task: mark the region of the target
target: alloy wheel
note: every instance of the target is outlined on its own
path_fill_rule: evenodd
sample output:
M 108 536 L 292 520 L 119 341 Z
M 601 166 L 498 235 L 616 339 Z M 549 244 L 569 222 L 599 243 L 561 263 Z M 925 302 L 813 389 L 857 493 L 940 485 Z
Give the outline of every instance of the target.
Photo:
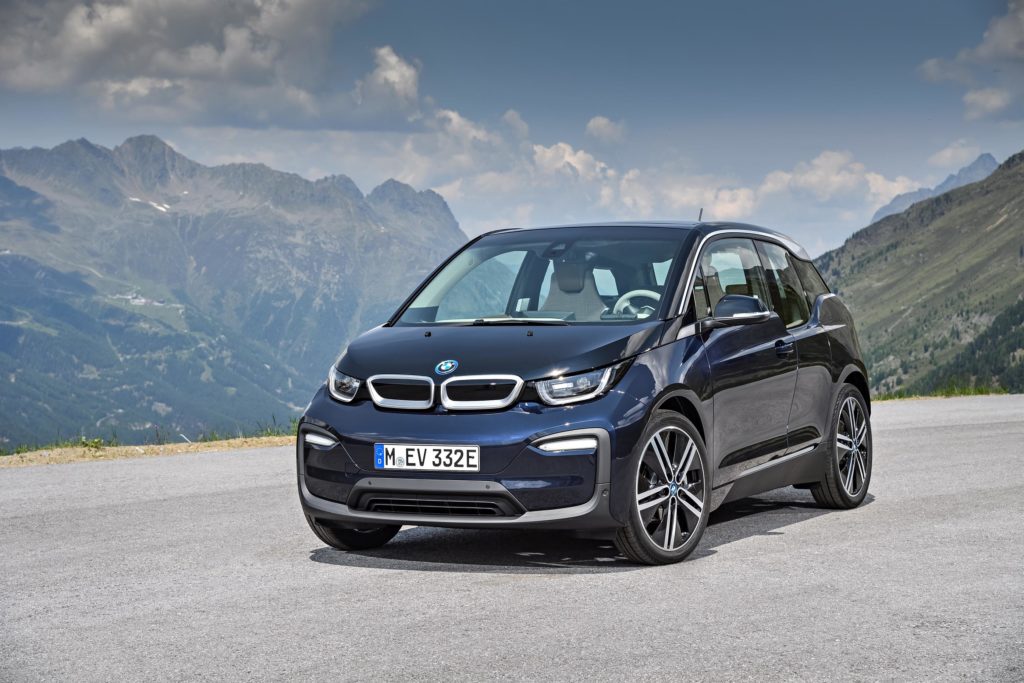
M 638 469 L 636 503 L 642 524 L 650 540 L 662 550 L 673 551 L 682 547 L 698 527 L 705 504 L 705 489 L 702 456 L 696 444 L 684 430 L 671 426 L 660 430 L 651 437 L 645 446 Z
M 867 420 L 860 402 L 852 396 L 848 396 L 840 408 L 836 433 L 836 447 L 839 460 L 839 478 L 844 491 L 852 498 L 857 496 L 867 480 L 870 458 Z

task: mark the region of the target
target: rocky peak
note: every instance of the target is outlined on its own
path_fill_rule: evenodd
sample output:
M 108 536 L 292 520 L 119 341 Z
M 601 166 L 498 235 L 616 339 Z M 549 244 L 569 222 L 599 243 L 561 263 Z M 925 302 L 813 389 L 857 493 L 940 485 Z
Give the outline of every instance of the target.
M 406 184 L 391 178 L 375 188 L 367 197 L 367 201 L 374 210 L 387 221 L 401 228 L 406 237 L 428 241 L 440 237 L 460 243 L 465 242 L 466 237 L 459 227 L 445 200 L 433 190 L 418 191 Z
M 934 188 L 933 196 L 943 193 L 961 186 L 982 180 L 990 175 L 999 165 L 991 154 L 985 153 L 980 155 L 974 162 L 960 169 L 957 173 L 949 175 L 944 182 Z
M 989 176 L 999 165 L 991 154 L 983 153 L 972 163 L 958 170 L 956 174 L 951 174 L 940 184 L 932 188 L 920 188 L 914 191 L 897 195 L 886 205 L 878 209 L 871 220 L 872 224 L 887 216 L 900 213 L 914 204 L 930 198 L 935 197 L 960 187 L 983 180 Z
M 113 155 L 125 170 L 127 175 L 137 181 L 141 187 L 148 189 L 165 187 L 174 179 L 189 178 L 195 175 L 198 165 L 178 153 L 164 141 L 155 135 L 139 135 L 127 139 L 113 150 Z
M 345 175 L 338 174 L 324 177 L 315 181 L 314 185 L 320 190 L 332 193 L 337 193 L 351 200 L 363 200 L 364 197 L 361 191 L 352 179 Z
M 1024 165 L 1024 150 L 1007 158 L 999 167 L 1001 171 L 1005 171 L 1019 167 Z

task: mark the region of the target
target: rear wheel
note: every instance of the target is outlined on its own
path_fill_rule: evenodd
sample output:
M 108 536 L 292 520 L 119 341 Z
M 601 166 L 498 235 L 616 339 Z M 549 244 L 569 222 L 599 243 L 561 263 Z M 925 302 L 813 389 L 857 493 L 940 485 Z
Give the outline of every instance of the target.
M 865 399 L 858 389 L 848 383 L 840 391 L 836 402 L 830 439 L 831 447 L 823 479 L 811 487 L 811 493 L 820 506 L 838 509 L 856 508 L 866 497 L 872 471 L 872 440 L 870 422 Z
M 392 525 L 354 529 L 350 529 L 325 525 L 318 522 L 310 516 L 306 515 L 307 522 L 314 533 L 321 541 L 336 549 L 343 550 L 360 550 L 376 548 L 384 545 L 394 537 L 400 529 L 401 525 Z
M 671 411 L 657 411 L 649 424 L 642 440 L 643 447 L 635 474 L 635 488 L 631 493 L 628 525 L 617 532 L 615 540 L 618 549 L 627 557 L 639 563 L 657 565 L 679 562 L 691 553 L 698 543 L 706 526 L 710 510 L 707 501 L 710 490 L 710 479 L 705 446 L 699 433 L 688 419 Z

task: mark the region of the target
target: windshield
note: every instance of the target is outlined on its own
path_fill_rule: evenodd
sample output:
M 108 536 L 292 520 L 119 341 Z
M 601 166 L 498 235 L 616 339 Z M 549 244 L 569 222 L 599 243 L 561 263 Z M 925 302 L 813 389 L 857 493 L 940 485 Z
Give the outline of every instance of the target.
M 398 319 L 397 324 L 549 324 L 553 325 L 628 323 L 659 316 L 673 290 L 668 284 L 678 279 L 675 269 L 684 242 L 691 231 L 676 228 L 612 227 L 606 228 L 557 228 L 495 234 L 479 240 L 457 255 L 427 283 Z

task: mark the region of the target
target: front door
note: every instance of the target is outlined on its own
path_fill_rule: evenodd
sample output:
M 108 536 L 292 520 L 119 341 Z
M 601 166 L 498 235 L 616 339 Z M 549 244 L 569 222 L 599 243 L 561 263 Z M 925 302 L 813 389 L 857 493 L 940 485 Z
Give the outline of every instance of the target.
M 714 439 L 717 470 L 715 477 L 716 487 L 732 481 L 747 471 L 786 452 L 788 420 L 796 386 L 797 360 L 792 338 L 781 318 L 775 313 L 767 322 L 711 330 L 703 338 L 714 388 Z M 772 308 L 761 262 L 751 239 L 727 238 L 712 243 L 701 257 L 701 272 L 711 311 L 725 294 L 741 294 L 758 298 Z

